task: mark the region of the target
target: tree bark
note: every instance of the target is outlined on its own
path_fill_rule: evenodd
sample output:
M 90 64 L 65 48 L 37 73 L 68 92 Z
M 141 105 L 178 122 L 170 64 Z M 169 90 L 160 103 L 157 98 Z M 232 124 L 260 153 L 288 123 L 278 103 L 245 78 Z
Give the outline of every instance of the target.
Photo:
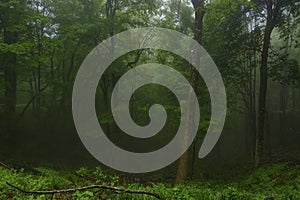
M 203 19 L 205 14 L 204 9 L 204 0 L 192 0 L 192 2 L 195 12 L 195 23 L 194 38 L 197 42 L 201 44 L 202 40 L 203 24 Z M 179 164 L 177 169 L 177 173 L 175 183 L 180 184 L 180 183 L 184 183 L 188 178 L 188 172 L 190 161 L 190 150 L 188 149 L 181 157 L 179 160 Z M 190 83 L 197 95 L 198 93 L 198 76 L 199 76 L 196 69 L 191 65 L 190 66 Z M 190 115 L 194 108 L 189 108 L 188 115 Z M 186 131 L 188 134 L 190 125 L 187 125 L 186 127 Z M 191 121 L 189 117 L 188 116 L 187 124 L 191 123 Z M 185 138 L 186 142 L 190 138 Z M 195 63 L 198 64 L 197 60 Z
M 259 97 L 258 108 L 258 124 L 257 128 L 258 128 L 256 135 L 255 156 L 255 167 L 258 167 L 261 163 L 263 152 L 264 135 L 265 129 L 266 106 L 267 85 L 268 81 L 268 63 L 269 51 L 271 39 L 271 35 L 274 28 L 274 26 L 272 22 L 272 18 L 273 18 L 271 14 L 273 12 L 268 12 L 268 14 L 266 26 L 264 34 L 263 47 L 262 53 L 261 56 L 260 79 Z

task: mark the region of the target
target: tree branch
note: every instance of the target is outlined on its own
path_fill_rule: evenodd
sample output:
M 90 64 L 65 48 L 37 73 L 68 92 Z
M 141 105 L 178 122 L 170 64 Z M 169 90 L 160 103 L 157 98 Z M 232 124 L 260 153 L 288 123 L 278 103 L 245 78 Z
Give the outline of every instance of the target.
M 133 68 L 131 67 L 133 67 L 133 65 L 137 64 L 142 54 L 145 49 L 139 49 L 137 52 L 136 56 L 134 60 L 135 61 L 128 62 L 126 66 L 127 67 Z
M 1 166 L 7 169 L 10 169 L 10 167 L 2 162 L 0 162 L 0 166 Z
M 48 86 L 49 85 L 45 85 L 42 89 L 33 96 L 22 111 L 20 115 L 21 119 L 31 104 L 35 99 L 39 94 L 40 96 L 40 93 L 44 91 Z
M 49 194 L 68 193 L 73 193 L 77 191 L 83 191 L 98 188 L 102 189 L 106 189 L 114 191 L 118 191 L 124 193 L 139 194 L 143 194 L 152 196 L 158 198 L 156 199 L 161 199 L 161 196 L 160 198 L 159 194 L 149 191 L 143 190 L 132 190 L 121 188 L 111 186 L 99 185 L 94 185 L 86 186 L 78 188 L 67 189 L 63 190 L 59 190 L 41 191 L 29 191 L 18 187 L 7 182 L 6 183 L 6 184 L 18 190 L 23 193 L 30 194 L 36 194 L 40 195 L 45 194 Z

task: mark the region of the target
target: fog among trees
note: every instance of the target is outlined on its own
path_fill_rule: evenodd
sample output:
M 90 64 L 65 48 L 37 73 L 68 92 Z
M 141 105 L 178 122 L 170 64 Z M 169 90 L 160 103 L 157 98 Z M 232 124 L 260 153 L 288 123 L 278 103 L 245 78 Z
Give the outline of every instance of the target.
M 0 0 L 0 165 L 0 199 L 205 199 L 300 199 L 300 124 L 300 0 L 294 0 L 144 0 Z M 211 101 L 207 86 L 200 74 L 188 61 L 177 55 L 167 51 L 147 48 L 129 52 L 115 60 L 104 73 L 99 82 L 95 99 L 97 118 L 108 139 L 121 148 L 139 153 L 151 152 L 163 147 L 173 139 L 180 124 L 180 103 L 168 88 L 155 84 L 148 84 L 135 91 L 130 101 L 130 114 L 134 122 L 142 127 L 150 123 L 148 112 L 153 104 L 163 104 L 168 116 L 166 123 L 161 131 L 155 136 L 145 139 L 131 137 L 122 131 L 115 122 L 111 109 L 112 92 L 121 77 L 127 72 L 143 64 L 156 63 L 169 66 L 182 74 L 189 82 L 196 94 L 200 105 L 201 115 L 197 135 L 189 149 L 174 163 L 158 171 L 139 174 L 131 174 L 111 169 L 100 162 L 90 154 L 81 142 L 74 124 L 72 112 L 72 94 L 75 79 L 79 69 L 87 55 L 100 43 L 117 34 L 129 30 L 144 27 L 157 27 L 175 30 L 192 38 L 205 48 L 216 64 L 222 76 L 227 96 L 227 113 L 225 125 L 220 138 L 213 150 L 203 159 L 198 159 L 198 153 L 211 121 Z M 60 190 L 69 188 L 78 188 L 73 191 L 52 192 L 40 194 L 28 191 Z M 81 188 L 89 185 L 108 186 L 117 188 L 96 187 L 92 188 Z

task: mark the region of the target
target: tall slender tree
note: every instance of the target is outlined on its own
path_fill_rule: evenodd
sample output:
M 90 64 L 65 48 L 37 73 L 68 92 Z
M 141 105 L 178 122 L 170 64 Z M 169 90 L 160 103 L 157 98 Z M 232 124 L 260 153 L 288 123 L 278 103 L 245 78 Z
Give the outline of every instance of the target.
M 201 44 L 202 42 L 203 24 L 203 20 L 205 13 L 204 7 L 205 5 L 205 0 L 192 0 L 192 2 L 195 12 L 195 17 L 194 38 L 197 42 Z M 180 158 L 175 182 L 178 183 L 183 183 L 187 180 L 190 160 L 189 150 L 187 150 Z M 190 66 L 190 82 L 192 87 L 196 93 L 197 95 L 198 93 L 198 88 L 199 76 L 197 71 L 191 64 Z M 187 124 L 192 123 L 189 117 L 194 108 L 189 108 L 189 110 L 187 118 Z M 188 134 L 190 125 L 186 125 L 186 134 L 187 132 Z M 196 59 L 194 62 L 196 65 L 200 63 Z
M 289 7 L 296 7 L 300 2 L 299 0 L 292 0 L 288 1 L 284 0 L 269 0 L 261 1 L 255 0 L 252 2 L 256 3 L 257 7 L 262 9 L 260 11 L 264 17 L 265 23 L 264 34 L 262 50 L 261 56 L 260 73 L 259 95 L 258 108 L 258 119 L 257 123 L 258 123 L 256 136 L 255 155 L 255 167 L 258 167 L 262 162 L 263 151 L 264 145 L 265 121 L 266 115 L 266 102 L 268 79 L 268 65 L 269 53 L 271 42 L 271 36 L 274 28 L 280 26 L 284 21 L 285 10 Z
M 17 1 L 3 0 L 0 3 L 0 10 L 1 12 L 0 17 L 1 21 L 0 28 L 3 35 L 3 43 L 7 48 L 2 59 L 5 86 L 4 93 L 4 110 L 5 120 L 4 124 L 6 128 L 6 131 L 10 131 L 13 125 L 12 124 L 13 116 L 16 108 L 17 98 L 17 55 L 18 51 L 14 47 L 18 42 L 18 37 L 20 33 L 24 28 L 24 20 L 26 1 L 22 0 Z

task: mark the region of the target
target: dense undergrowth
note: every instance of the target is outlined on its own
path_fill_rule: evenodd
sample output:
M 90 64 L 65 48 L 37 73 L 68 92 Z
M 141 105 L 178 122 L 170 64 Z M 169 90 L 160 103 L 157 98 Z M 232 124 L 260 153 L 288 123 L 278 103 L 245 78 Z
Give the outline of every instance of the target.
M 159 194 L 162 199 L 192 199 L 199 200 L 203 199 L 207 200 L 214 199 L 228 199 L 232 200 L 239 199 L 253 199 L 262 200 L 268 197 L 274 197 L 275 200 L 287 200 L 289 199 L 300 200 L 300 165 L 293 163 L 279 163 L 277 164 L 267 165 L 249 173 L 243 177 L 238 177 L 228 180 L 219 177 L 215 179 L 204 180 L 190 182 L 184 185 L 175 185 L 164 183 L 150 182 L 140 183 L 128 182 L 114 175 L 107 175 L 99 168 L 92 170 L 82 168 L 74 172 L 49 169 L 50 168 L 35 168 L 33 171 L 5 169 L 0 167 L 0 199 L 71 199 L 117 199 L 155 199 L 157 198 L 141 194 L 131 194 L 123 193 L 102 189 L 95 189 L 68 194 L 40 195 L 25 194 L 7 185 L 8 182 L 26 190 L 49 190 L 73 188 L 96 184 L 115 186 L 131 189 L 148 190 Z

